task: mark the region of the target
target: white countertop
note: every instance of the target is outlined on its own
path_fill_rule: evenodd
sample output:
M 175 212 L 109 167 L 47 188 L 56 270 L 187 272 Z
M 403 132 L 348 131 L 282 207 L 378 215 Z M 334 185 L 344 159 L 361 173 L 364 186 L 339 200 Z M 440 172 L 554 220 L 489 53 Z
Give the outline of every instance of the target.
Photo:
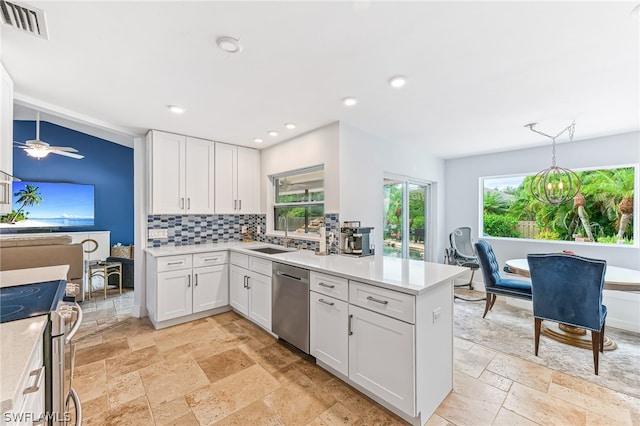
M 326 256 L 319 256 L 308 250 L 293 250 L 285 253 L 270 255 L 250 250 L 259 247 L 272 247 L 283 248 L 279 246 L 255 242 L 251 243 L 232 242 L 228 243 L 150 248 L 144 250 L 152 256 L 159 257 L 174 255 L 229 250 L 288 264 L 319 272 L 336 275 L 401 292 L 416 295 L 426 292 L 430 287 L 455 278 L 465 273 L 469 269 L 451 265 L 387 257 L 379 255 L 364 257 L 355 257 L 334 254 Z
M 19 386 L 23 377 L 29 374 L 27 370 L 32 354 L 37 350 L 42 350 L 42 346 L 38 344 L 48 320 L 47 314 L 39 316 L 0 324 L 0 411 L 3 413 L 13 408 L 15 403 L 21 392 Z M 56 266 L 4 271 L 0 272 L 0 287 L 6 287 L 37 282 L 43 282 L 66 278 L 69 265 Z

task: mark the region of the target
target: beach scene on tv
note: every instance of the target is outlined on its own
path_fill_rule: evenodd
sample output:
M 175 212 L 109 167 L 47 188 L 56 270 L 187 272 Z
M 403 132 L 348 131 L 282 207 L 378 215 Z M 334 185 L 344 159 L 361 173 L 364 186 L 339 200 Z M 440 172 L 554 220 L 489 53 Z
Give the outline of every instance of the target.
M 82 227 L 94 226 L 94 185 L 80 184 L 20 181 L 12 183 L 12 193 L 13 197 L 12 212 L 0 217 L 0 229 L 37 228 Z

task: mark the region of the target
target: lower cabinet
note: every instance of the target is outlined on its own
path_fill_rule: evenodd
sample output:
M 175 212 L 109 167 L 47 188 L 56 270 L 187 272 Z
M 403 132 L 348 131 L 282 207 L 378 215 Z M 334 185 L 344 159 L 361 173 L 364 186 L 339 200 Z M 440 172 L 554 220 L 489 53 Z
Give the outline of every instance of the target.
M 230 266 L 229 281 L 229 303 L 234 309 L 265 329 L 271 332 L 271 295 L 272 281 L 270 273 L 271 269 L 271 262 L 260 258 L 256 258 L 232 253 L 231 262 L 237 263 Z M 265 274 L 269 271 L 269 276 Z
M 415 416 L 415 340 L 414 336 L 415 326 L 353 305 L 349 305 L 349 379 L 369 390 L 406 413 Z
M 193 293 L 191 285 L 191 270 L 183 270 L 181 271 L 175 271 L 158 273 L 157 280 L 157 304 L 156 317 L 157 321 L 163 321 L 179 317 L 188 315 L 192 313 L 192 297 Z
M 310 353 L 319 360 L 347 377 L 349 373 L 348 366 L 349 344 L 348 327 L 349 305 L 345 302 L 316 292 L 310 291 Z

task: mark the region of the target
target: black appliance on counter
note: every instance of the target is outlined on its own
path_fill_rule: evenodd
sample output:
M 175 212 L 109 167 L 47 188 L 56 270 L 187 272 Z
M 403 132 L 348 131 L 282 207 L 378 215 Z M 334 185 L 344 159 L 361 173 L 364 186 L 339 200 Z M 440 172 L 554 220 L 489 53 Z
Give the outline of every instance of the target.
M 43 344 L 45 372 L 45 405 L 44 422 L 50 425 L 66 425 L 69 419 L 68 404 L 72 399 L 75 409 L 75 417 L 77 426 L 82 423 L 82 412 L 80 400 L 75 390 L 71 387 L 72 383 L 75 354 L 74 345 L 71 345 L 71 361 L 70 382 L 67 392 L 65 388 L 65 345 L 71 344 L 71 340 L 79 329 L 82 321 L 82 311 L 73 296 L 66 296 L 67 283 L 65 279 L 4 287 L 0 288 L 0 323 L 19 320 L 42 315 L 47 315 L 49 319 L 45 327 Z
M 341 229 L 339 243 L 340 253 L 360 257 L 374 255 L 375 249 L 371 239 L 371 234 L 374 227 L 362 227 L 360 221 L 345 221 L 340 229 Z

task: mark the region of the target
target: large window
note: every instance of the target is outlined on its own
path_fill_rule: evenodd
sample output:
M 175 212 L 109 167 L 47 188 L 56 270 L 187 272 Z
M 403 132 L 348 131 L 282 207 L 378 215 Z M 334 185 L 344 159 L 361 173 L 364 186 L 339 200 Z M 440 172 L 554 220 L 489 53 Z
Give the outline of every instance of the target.
M 273 230 L 282 231 L 295 235 L 295 233 L 302 234 L 317 233 L 324 222 L 324 172 L 322 166 L 299 171 L 295 171 L 273 177 L 274 199 L 274 217 Z
M 581 184 L 579 193 L 573 200 L 559 206 L 546 205 L 534 199 L 530 190 L 532 176 L 487 177 L 482 179 L 482 229 L 485 236 L 531 239 L 594 242 L 608 244 L 637 244 L 637 238 L 634 234 L 634 192 L 637 177 L 637 166 L 627 166 L 593 170 L 577 171 Z
M 388 256 L 424 260 L 428 260 L 428 254 L 426 254 L 428 228 L 428 210 L 430 195 L 430 184 L 410 181 L 405 179 L 389 178 L 384 178 L 383 191 L 383 236 L 384 240 L 383 255 Z

